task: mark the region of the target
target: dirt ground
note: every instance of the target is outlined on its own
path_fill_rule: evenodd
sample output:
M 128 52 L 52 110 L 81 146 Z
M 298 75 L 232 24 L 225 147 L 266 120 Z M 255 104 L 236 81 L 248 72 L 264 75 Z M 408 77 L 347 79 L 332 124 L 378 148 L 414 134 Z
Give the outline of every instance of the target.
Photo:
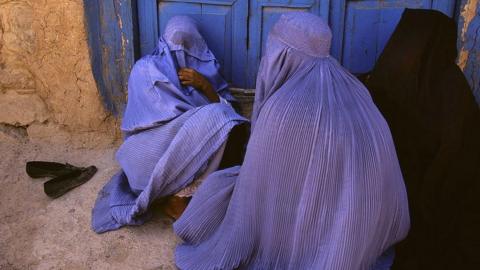
M 153 220 L 143 226 L 123 228 L 117 231 L 97 235 L 90 229 L 91 210 L 99 190 L 119 168 L 113 157 L 119 143 L 93 148 L 74 146 L 67 144 L 34 143 L 15 139 L 7 140 L 0 138 L 0 270 L 22 269 L 174 269 L 173 256 L 174 247 L 179 241 L 173 233 L 170 221 L 159 214 L 155 215 Z M 31 179 L 25 172 L 25 163 L 30 160 L 38 160 L 66 162 L 79 166 L 97 165 L 99 171 L 90 181 L 55 200 L 48 198 L 43 191 L 43 183 L 48 179 Z

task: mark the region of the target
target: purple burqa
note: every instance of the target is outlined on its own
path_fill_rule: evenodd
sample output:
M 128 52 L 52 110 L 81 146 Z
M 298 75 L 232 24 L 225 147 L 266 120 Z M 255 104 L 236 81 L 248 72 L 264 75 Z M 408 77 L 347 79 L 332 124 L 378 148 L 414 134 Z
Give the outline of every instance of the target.
M 384 119 L 375 106 L 366 88 L 329 55 L 331 32 L 328 26 L 317 16 L 305 13 L 289 13 L 282 15 L 270 33 L 258 76 L 253 118 L 253 129 L 243 165 L 214 173 L 200 187 L 183 215 L 174 225 L 175 232 L 185 242 L 176 248 L 176 265 L 182 269 L 329 269 L 355 270 L 360 269 L 388 269 L 393 259 L 391 248 L 408 234 L 409 216 L 405 187 L 389 129 Z
M 198 31 L 194 21 L 184 16 L 178 16 L 171 19 L 153 54 L 145 56 L 134 65 L 129 78 L 128 102 L 122 123 L 122 130 L 127 137 L 115 156 L 123 169 L 114 176 L 100 192 L 92 213 L 92 227 L 95 232 L 100 233 L 116 229 L 126 225 L 138 225 L 143 223 L 150 217 L 148 210 L 150 204 L 157 198 L 177 193 L 204 172 L 210 161 L 227 138 L 229 133 L 234 126 L 247 121 L 237 114 L 230 105 L 223 103 L 210 104 L 205 96 L 191 87 L 183 87 L 179 82 L 177 75 L 178 68 L 188 67 L 193 68 L 206 77 L 220 96 L 227 100 L 231 99 L 226 83 L 218 73 L 219 65 Z

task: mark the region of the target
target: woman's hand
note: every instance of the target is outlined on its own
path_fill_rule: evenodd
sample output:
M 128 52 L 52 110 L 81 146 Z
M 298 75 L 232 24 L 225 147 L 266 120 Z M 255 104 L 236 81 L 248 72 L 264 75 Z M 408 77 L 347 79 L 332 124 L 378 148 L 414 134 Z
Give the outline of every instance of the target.
M 183 68 L 178 72 L 178 76 L 181 84 L 187 86 L 191 86 L 203 93 L 211 102 L 218 102 L 220 101 L 218 96 L 210 82 L 203 76 L 194 69 L 187 68 Z

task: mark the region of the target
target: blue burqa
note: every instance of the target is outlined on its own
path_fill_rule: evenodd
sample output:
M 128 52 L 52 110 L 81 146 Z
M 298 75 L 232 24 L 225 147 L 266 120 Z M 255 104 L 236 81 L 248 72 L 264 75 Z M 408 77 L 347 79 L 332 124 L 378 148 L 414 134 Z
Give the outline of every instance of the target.
M 409 227 L 409 215 L 405 188 L 390 131 L 384 119 L 375 106 L 366 88 L 329 55 L 331 32 L 328 26 L 317 16 L 305 13 L 289 13 L 283 15 L 270 32 L 258 76 L 252 124 L 253 128 L 243 165 L 217 172 L 209 176 L 196 193 L 183 215 L 174 225 L 175 232 L 185 242 L 176 248 L 176 263 L 179 268 L 191 270 L 200 269 L 321 269 L 329 270 L 388 269 L 393 259 L 392 246 L 407 235 Z
M 95 232 L 99 233 L 120 228 L 125 225 L 138 225 L 144 223 L 149 217 L 148 206 L 157 198 L 177 193 L 204 172 L 209 162 L 227 138 L 231 129 L 246 120 L 235 112 L 229 104 L 223 103 L 210 104 L 205 96 L 191 87 L 185 87 L 181 85 L 177 76 L 178 69 L 185 67 L 193 68 L 206 77 L 220 96 L 226 100 L 231 100 L 227 85 L 220 75 L 217 61 L 198 32 L 195 22 L 185 16 L 178 16 L 171 19 L 153 54 L 145 56 L 134 65 L 129 78 L 128 89 L 128 101 L 121 128 L 127 137 L 115 156 L 122 168 L 106 185 L 99 194 L 92 213 L 92 227 Z

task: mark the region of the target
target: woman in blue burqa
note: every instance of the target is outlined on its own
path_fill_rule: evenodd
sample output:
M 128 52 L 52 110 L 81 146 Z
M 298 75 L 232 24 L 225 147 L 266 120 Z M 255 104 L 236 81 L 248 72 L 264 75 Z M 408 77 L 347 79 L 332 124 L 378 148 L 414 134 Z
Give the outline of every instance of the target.
M 99 194 L 92 213 L 92 227 L 98 233 L 116 229 L 126 225 L 138 225 L 144 223 L 150 216 L 149 206 L 158 198 L 168 198 L 163 202 L 171 207 L 164 207 L 174 218 L 178 218 L 183 209 L 179 202 L 186 206 L 187 199 L 206 176 L 219 168 L 241 164 L 241 135 L 232 136 L 232 132 L 243 126 L 246 120 L 235 112 L 229 103 L 232 99 L 226 83 L 219 73 L 219 65 L 200 34 L 194 21 L 184 16 L 177 16 L 170 20 L 153 54 L 145 56 L 134 65 L 129 78 L 128 87 L 128 101 L 121 127 L 126 139 L 115 155 L 122 169 L 106 185 Z
M 394 259 L 393 246 L 407 235 L 409 228 L 409 215 L 405 187 L 389 129 L 364 86 L 329 55 L 331 32 L 327 24 L 317 16 L 306 13 L 288 13 L 281 16 L 270 32 L 258 74 L 251 135 L 243 165 L 215 172 L 204 181 L 181 217 L 174 225 L 175 232 L 184 242 L 176 248 L 176 264 L 181 269 L 326 269 L 358 270 L 369 269 L 388 269 Z

